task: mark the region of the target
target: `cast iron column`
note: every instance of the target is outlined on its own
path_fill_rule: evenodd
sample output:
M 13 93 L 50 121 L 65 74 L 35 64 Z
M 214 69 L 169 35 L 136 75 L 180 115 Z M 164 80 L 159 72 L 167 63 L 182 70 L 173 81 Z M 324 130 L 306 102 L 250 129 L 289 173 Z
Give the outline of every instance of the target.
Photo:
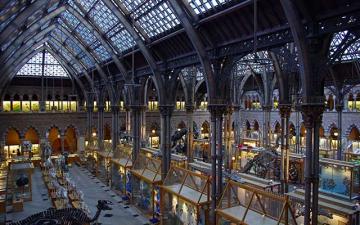
M 187 158 L 189 163 L 193 161 L 193 119 L 194 105 L 186 105 L 185 108 L 186 108 L 187 122 L 188 131 L 187 136 Z
M 90 141 L 92 138 L 93 119 L 93 105 L 88 105 L 86 106 L 87 110 L 87 135 L 88 143 L 90 143 Z
M 263 134 L 263 146 L 265 147 L 269 147 L 270 145 L 269 135 L 270 127 L 270 115 L 272 107 L 271 105 L 265 105 L 261 108 L 263 108 L 264 117 Z
M 112 131 L 112 150 L 115 158 L 116 157 L 118 156 L 118 152 L 116 151 L 118 143 L 119 137 L 119 116 L 120 106 L 118 105 L 113 105 L 111 106 L 112 120 L 112 127 L 111 125 Z
M 233 107 L 234 113 L 234 136 L 235 144 L 239 144 L 240 142 L 241 135 L 240 130 L 241 125 L 240 124 L 240 106 L 235 106 Z
M 160 114 L 161 129 L 160 134 L 160 148 L 162 156 L 162 168 L 161 172 L 162 180 L 164 180 L 170 168 L 171 158 L 171 117 L 174 110 L 174 105 L 161 105 L 159 106 Z
M 141 129 L 141 111 L 143 108 L 143 106 L 139 105 L 133 105 L 129 107 L 131 108 L 132 119 L 131 128 L 133 140 L 133 144 L 132 157 L 133 162 L 135 161 L 139 153 L 140 149 Z
M 131 130 L 131 114 L 130 107 L 126 106 L 125 109 L 126 112 L 125 117 L 126 133 L 129 134 L 130 134 Z
M 103 141 L 104 139 L 104 107 L 103 105 L 99 105 L 98 108 L 98 140 L 99 150 L 105 150 L 104 147 Z
M 224 138 L 225 144 L 224 142 L 225 150 L 225 169 L 229 171 L 230 171 L 231 159 L 231 135 L 232 121 L 231 123 L 233 109 L 231 108 L 233 107 L 228 107 L 224 113 L 224 117 L 225 121 L 224 122 Z
M 321 125 L 322 114 L 324 109 L 324 105 L 302 105 L 302 112 L 304 123 L 306 130 L 306 149 L 304 179 L 305 177 L 305 207 L 304 224 L 308 224 L 317 225 L 318 207 L 318 197 L 319 175 L 319 129 Z M 310 221 L 310 215 L 312 215 L 311 220 L 311 224 Z
M 279 107 L 279 111 L 281 118 L 281 179 L 281 192 L 284 193 L 288 192 L 288 186 L 289 154 L 289 119 L 291 111 L 291 105 L 284 104 L 280 104 Z
M 210 139 L 211 155 L 212 173 L 211 180 L 212 178 L 211 189 L 211 221 L 216 221 L 216 216 L 215 211 L 217 203 L 218 198 L 222 191 L 222 126 L 223 114 L 225 110 L 225 105 L 209 105 L 208 108 L 210 112 L 211 116 L 211 128 L 210 126 L 211 134 Z

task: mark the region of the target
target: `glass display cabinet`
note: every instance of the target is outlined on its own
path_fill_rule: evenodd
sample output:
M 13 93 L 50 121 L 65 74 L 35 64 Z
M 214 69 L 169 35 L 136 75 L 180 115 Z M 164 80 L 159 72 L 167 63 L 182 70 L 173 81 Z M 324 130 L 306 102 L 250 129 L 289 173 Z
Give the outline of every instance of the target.
M 171 156 L 171 165 L 177 166 L 185 168 L 186 166 L 187 161 L 187 157 L 185 155 L 172 153 Z M 161 159 L 161 156 L 160 149 L 148 148 L 142 148 L 140 149 L 141 153 L 142 153 L 150 157 L 153 157 Z
M 32 176 L 34 168 L 33 164 L 30 162 L 20 162 L 16 163 L 12 162 L 10 165 L 10 170 L 8 183 L 13 191 L 13 199 L 21 199 L 24 201 L 32 201 Z M 28 179 L 28 183 L 23 186 L 17 186 L 18 182 L 16 182 L 20 179 L 24 179 L 26 178 Z
M 118 157 L 114 158 L 111 159 L 112 168 L 112 172 L 111 185 L 112 189 L 118 192 L 123 195 L 124 199 L 125 200 L 126 200 L 130 197 L 131 193 L 131 184 L 130 179 L 131 177 L 130 170 L 132 167 L 132 163 L 131 156 L 132 150 L 130 145 L 121 145 L 119 146 L 118 147 L 118 153 L 119 153 Z
M 210 150 L 209 139 L 194 139 L 193 144 L 193 155 L 194 159 L 197 159 L 206 162 L 210 162 L 211 158 Z
M 242 134 L 241 141 L 242 144 L 254 147 L 259 147 L 260 145 L 260 139 L 261 141 L 260 132 L 257 130 L 244 130 Z
M 169 171 L 163 183 L 160 187 L 161 192 L 160 202 L 161 200 L 161 222 L 165 225 L 177 224 L 192 225 L 205 225 L 210 224 L 209 217 L 210 193 L 210 177 L 206 176 L 178 167 L 172 166 Z
M 110 151 L 97 151 L 96 154 L 97 154 L 96 175 L 99 179 L 100 180 L 106 184 L 108 184 L 111 178 L 110 174 L 111 170 L 111 160 L 113 157 L 113 153 Z
M 160 203 L 158 193 L 158 186 L 162 183 L 161 174 L 161 160 L 150 157 L 140 153 L 135 161 L 131 170 L 132 185 L 131 202 L 145 214 L 152 217 L 151 220 L 153 222 L 158 222 L 158 212 L 160 207 Z
M 216 209 L 217 218 L 216 225 L 241 224 L 296 224 L 295 217 L 293 210 L 291 210 L 288 196 L 280 195 L 256 188 L 230 180 L 229 179 Z M 287 213 L 288 217 L 285 216 Z
M 360 192 L 360 164 L 353 162 L 348 162 L 331 159 L 322 158 L 320 161 L 320 168 L 319 175 L 320 179 L 319 184 L 319 188 L 320 192 L 342 198 L 352 199 L 358 197 Z
M 343 200 L 319 193 L 318 198 L 319 213 L 318 218 L 318 224 L 335 225 L 351 225 L 359 223 L 359 213 L 357 205 L 349 200 Z M 304 217 L 303 210 L 304 206 L 305 190 L 303 189 L 296 189 L 296 190 L 287 194 L 290 198 L 293 210 L 297 216 L 297 224 L 304 224 Z

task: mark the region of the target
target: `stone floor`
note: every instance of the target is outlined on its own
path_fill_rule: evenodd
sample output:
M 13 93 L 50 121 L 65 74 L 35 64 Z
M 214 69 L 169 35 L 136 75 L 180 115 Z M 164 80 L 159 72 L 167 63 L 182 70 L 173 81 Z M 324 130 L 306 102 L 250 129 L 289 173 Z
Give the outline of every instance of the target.
M 111 211 L 106 211 L 102 212 L 97 222 L 102 225 L 139 225 L 148 224 L 149 220 L 140 213 L 137 209 L 130 205 L 126 205 L 122 200 L 120 196 L 116 195 L 108 186 L 106 186 L 95 177 L 86 169 L 74 165 L 70 170 L 70 176 L 76 183 L 78 187 L 84 194 L 84 201 L 89 207 L 92 215 L 94 215 L 96 211 L 96 205 L 98 200 L 109 200 L 113 202 L 112 209 Z M 36 168 L 33 178 L 33 201 L 24 203 L 24 212 L 12 213 L 10 207 L 6 216 L 7 221 L 16 221 L 24 218 L 37 212 L 45 210 L 51 206 L 51 203 L 47 194 L 47 191 L 42 179 L 40 170 Z

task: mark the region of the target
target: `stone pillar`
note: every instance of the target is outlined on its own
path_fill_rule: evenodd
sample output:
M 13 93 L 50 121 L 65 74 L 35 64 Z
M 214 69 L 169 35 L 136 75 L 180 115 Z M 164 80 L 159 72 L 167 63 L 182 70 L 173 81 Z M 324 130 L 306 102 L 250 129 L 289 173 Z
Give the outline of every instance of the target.
M 132 118 L 131 128 L 133 140 L 133 144 L 132 157 L 133 162 L 135 161 L 139 153 L 140 149 L 141 133 L 142 124 L 141 123 L 141 113 L 144 107 L 140 105 L 133 105 L 129 107 L 131 108 L 131 113 L 132 114 L 131 118 Z
M 63 155 L 65 151 L 64 147 L 65 141 L 65 134 L 63 133 L 62 132 L 60 136 L 61 144 L 61 152 Z
M 211 134 L 210 138 L 211 156 L 212 169 L 211 198 L 211 221 L 216 221 L 216 217 L 215 210 L 217 205 L 217 201 L 220 196 L 222 192 L 222 128 L 223 114 L 226 108 L 226 105 L 209 105 L 208 108 L 210 112 L 211 116 L 211 128 L 210 126 Z
M 338 139 L 337 154 L 336 156 L 338 160 L 341 160 L 342 158 L 342 114 L 344 107 L 343 105 L 336 105 L 336 109 L 338 117 L 337 119 L 338 129 Z
M 118 151 L 116 151 L 119 139 L 119 116 L 120 106 L 118 105 L 113 105 L 111 106 L 112 120 L 112 127 L 111 125 L 112 131 L 112 150 L 115 158 L 118 157 Z
M 306 130 L 306 146 L 305 169 L 304 173 L 305 181 L 305 207 L 304 224 L 308 224 L 317 225 L 318 207 L 318 198 L 319 176 L 319 130 L 321 125 L 322 115 L 324 109 L 324 105 L 315 105 L 302 105 L 302 113 L 305 126 Z M 312 215 L 311 224 L 310 221 L 310 215 Z
M 288 192 L 289 164 L 289 121 L 291 110 L 291 105 L 285 104 L 280 104 L 279 107 L 279 111 L 281 118 L 281 171 L 280 169 L 281 175 L 280 179 L 281 181 L 281 192 L 284 193 Z
M 87 107 L 87 137 L 89 143 L 92 138 L 92 134 L 93 120 L 93 105 L 89 105 L 85 106 Z
M 174 105 L 161 105 L 159 106 L 160 114 L 160 123 L 161 127 L 160 132 L 160 148 L 162 156 L 162 163 L 161 176 L 164 180 L 170 168 L 171 158 L 171 117 L 174 110 Z
M 272 106 L 270 105 L 264 105 L 263 108 L 264 117 L 263 130 L 263 146 L 265 147 L 269 147 L 270 145 L 270 122 L 271 112 Z
M 105 150 L 104 147 L 104 107 L 103 105 L 99 105 L 98 108 L 98 140 L 99 150 Z
M 193 118 L 194 106 L 193 104 L 191 105 L 187 105 L 185 106 L 186 110 L 187 124 L 188 129 L 187 136 L 187 158 L 189 163 L 193 161 Z

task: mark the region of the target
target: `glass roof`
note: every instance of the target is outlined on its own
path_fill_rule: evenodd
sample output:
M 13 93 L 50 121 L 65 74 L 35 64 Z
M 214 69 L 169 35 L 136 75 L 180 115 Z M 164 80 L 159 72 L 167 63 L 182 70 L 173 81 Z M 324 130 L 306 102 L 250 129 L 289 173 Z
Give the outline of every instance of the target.
M 152 37 L 160 34 L 180 24 L 179 20 L 176 17 L 173 11 L 169 6 L 167 2 L 162 0 L 119 0 L 125 7 L 131 15 L 132 18 L 136 21 L 149 37 Z
M 41 76 L 43 75 L 49 77 L 67 77 L 69 76 L 67 72 L 60 64 L 47 50 L 38 53 L 34 56 L 18 71 L 16 75 L 19 76 Z
M 188 3 L 195 12 L 197 14 L 201 14 L 206 12 L 214 8 L 218 7 L 227 3 L 231 1 L 232 0 L 187 0 Z
M 270 72 L 274 72 L 273 64 L 269 56 L 267 51 L 260 51 L 258 52 L 249 54 L 240 59 L 236 64 L 235 71 L 236 75 L 240 76 L 244 75 L 252 70 L 257 73 Z
M 358 39 L 354 42 L 348 47 L 345 50 L 335 61 L 351 61 L 355 60 L 360 59 L 360 39 Z M 330 45 L 329 53 L 330 57 L 332 56 L 341 45 L 345 39 L 350 40 L 352 40 L 356 38 L 353 34 L 347 31 L 343 31 L 335 34 L 334 35 Z

